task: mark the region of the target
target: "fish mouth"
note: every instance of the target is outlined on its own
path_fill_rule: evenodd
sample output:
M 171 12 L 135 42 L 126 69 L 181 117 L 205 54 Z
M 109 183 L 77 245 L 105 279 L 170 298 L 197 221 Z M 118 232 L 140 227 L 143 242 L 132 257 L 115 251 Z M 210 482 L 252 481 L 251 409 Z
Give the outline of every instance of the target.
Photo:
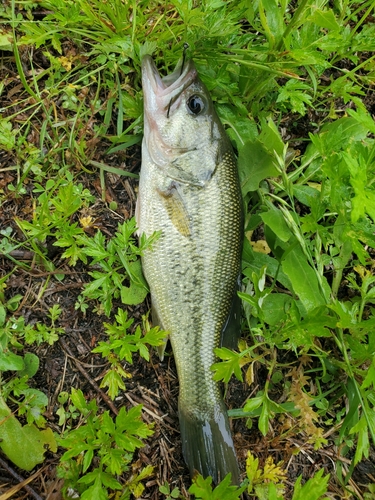
M 183 91 L 192 84 L 197 77 L 197 72 L 192 59 L 185 60 L 181 58 L 173 72 L 168 75 L 161 77 L 151 56 L 146 54 L 142 60 L 142 84 L 144 96 L 145 108 L 145 114 L 152 115 L 162 113 L 168 117 L 180 104 Z

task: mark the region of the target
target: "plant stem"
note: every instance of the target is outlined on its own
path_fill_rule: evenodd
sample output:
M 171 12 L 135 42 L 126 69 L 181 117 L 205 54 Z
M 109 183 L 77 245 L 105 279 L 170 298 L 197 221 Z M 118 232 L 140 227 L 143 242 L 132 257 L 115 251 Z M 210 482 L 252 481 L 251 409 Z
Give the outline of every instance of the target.
M 335 268 L 335 273 L 332 282 L 332 297 L 337 298 L 338 291 L 342 280 L 343 272 L 350 258 L 352 250 L 352 246 L 351 242 L 347 240 L 343 243 L 341 247 L 339 256 L 340 266 L 339 268 Z
M 310 1 L 311 0 L 302 0 L 293 17 L 284 32 L 281 39 L 280 40 L 276 46 L 276 51 L 282 50 L 281 49 L 284 41 L 292 30 L 295 28 L 299 21 L 305 9 L 305 8 Z

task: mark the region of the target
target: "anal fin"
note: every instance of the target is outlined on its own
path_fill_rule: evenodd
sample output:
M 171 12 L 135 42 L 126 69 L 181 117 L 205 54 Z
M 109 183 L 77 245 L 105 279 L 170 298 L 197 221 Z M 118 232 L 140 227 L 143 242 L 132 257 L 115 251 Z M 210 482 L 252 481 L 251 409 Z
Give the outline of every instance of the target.
M 161 321 L 154 305 L 152 305 L 151 313 L 152 315 L 152 322 L 153 326 L 158 326 L 162 329 L 164 329 Z M 164 359 L 164 354 L 168 340 L 169 336 L 166 336 L 163 340 L 163 344 L 160 345 L 156 347 L 160 360 L 161 361 L 165 360 Z
M 221 335 L 221 346 L 230 349 L 237 349 L 239 340 L 241 335 L 241 323 L 242 305 L 240 297 L 238 295 L 237 291 L 240 290 L 241 282 L 239 277 L 232 300 L 231 307 L 227 320 L 222 330 Z

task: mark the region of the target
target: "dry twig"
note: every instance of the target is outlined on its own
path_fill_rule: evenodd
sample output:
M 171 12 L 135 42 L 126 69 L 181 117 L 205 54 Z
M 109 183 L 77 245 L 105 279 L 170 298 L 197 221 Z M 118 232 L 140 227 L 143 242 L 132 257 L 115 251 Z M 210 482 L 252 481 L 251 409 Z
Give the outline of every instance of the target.
M 117 417 L 118 411 L 117 409 L 111 400 L 100 388 L 96 382 L 92 379 L 88 373 L 83 367 L 79 360 L 75 358 L 67 344 L 64 339 L 60 338 L 59 341 L 62 347 L 67 354 L 74 362 L 77 368 L 90 384 L 100 395 L 103 400 L 111 410 Z

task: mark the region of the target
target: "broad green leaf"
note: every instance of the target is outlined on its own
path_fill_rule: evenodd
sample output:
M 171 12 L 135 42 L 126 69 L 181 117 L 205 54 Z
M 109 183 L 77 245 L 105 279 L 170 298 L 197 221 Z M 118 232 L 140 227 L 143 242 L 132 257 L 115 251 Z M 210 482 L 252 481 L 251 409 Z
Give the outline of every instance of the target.
M 319 307 L 321 308 L 315 309 L 311 312 L 301 321 L 299 326 L 305 331 L 308 332 L 311 337 L 330 337 L 330 329 L 334 329 L 337 325 L 337 319 L 328 314 L 328 312 L 324 306 Z
M 330 30 L 340 30 L 340 26 L 337 21 L 334 12 L 330 9 L 325 11 L 320 9 L 314 9 L 313 14 L 308 19 L 313 22 L 317 25 L 321 27 L 326 28 Z
M 0 50 L 8 51 L 12 51 L 12 41 L 13 37 L 10 33 L 2 32 L 4 33 L 0 33 Z
M 348 405 L 349 407 L 345 418 L 342 422 L 339 435 L 341 440 L 345 436 L 354 425 L 358 422 L 359 418 L 359 410 L 361 401 L 359 394 L 359 388 L 356 381 L 352 378 L 348 378 L 346 385 L 346 392 L 348 399 Z
M 272 482 L 267 483 L 259 484 L 255 485 L 255 492 L 259 500 L 284 500 L 284 497 L 282 495 L 278 495 L 277 489 L 277 485 Z
M 336 300 L 336 301 L 332 302 L 328 307 L 336 313 L 338 317 L 336 326 L 344 329 L 348 328 L 349 329 L 357 323 L 357 320 L 355 316 L 353 316 L 353 311 L 351 308 L 350 303 L 340 301 Z
M 152 54 L 157 50 L 158 46 L 157 42 L 155 41 L 150 41 L 146 40 L 143 44 L 138 43 L 140 42 L 135 42 L 134 47 L 139 53 L 140 58 L 141 60 L 143 56 L 147 54 Z
M 373 358 L 371 366 L 368 368 L 366 376 L 362 384 L 361 389 L 366 389 L 372 385 L 374 389 L 375 387 L 375 358 Z
M 105 259 L 110 256 L 110 254 L 106 247 L 104 234 L 99 230 L 92 239 L 86 235 L 78 236 L 77 240 L 80 244 L 84 246 L 84 252 L 88 255 L 94 258 L 93 263 L 97 263 Z
M 66 448 L 69 447 L 70 449 L 62 455 L 60 460 L 63 462 L 68 460 L 76 456 L 77 456 L 86 451 L 88 446 L 86 442 L 76 442 L 75 440 L 79 437 L 76 432 L 72 435 L 64 439 L 58 439 L 60 445 Z
M 123 379 L 119 373 L 115 369 L 111 369 L 104 376 L 100 385 L 100 388 L 108 387 L 108 393 L 111 399 L 113 400 L 117 397 L 120 390 L 125 390 L 126 387 L 124 383 Z
M 350 182 L 354 190 L 355 196 L 351 199 L 352 205 L 351 218 L 354 223 L 358 221 L 359 218 L 364 217 L 366 213 L 375 221 L 375 193 L 373 188 L 369 190 L 370 181 L 367 174 L 367 165 L 365 159 L 360 155 L 355 157 L 343 151 L 343 156 L 350 173 Z
M 123 487 L 119 481 L 118 482 L 114 476 L 114 475 L 101 471 L 101 478 L 103 485 L 107 487 L 108 488 L 120 490 Z
M 19 377 L 26 375 L 30 378 L 34 376 L 37 372 L 39 368 L 39 358 L 33 353 L 26 353 L 24 357 L 24 367 L 18 374 Z
M 0 144 L 5 150 L 9 150 L 9 151 L 13 150 L 15 146 L 16 130 L 13 129 L 12 124 L 10 121 L 6 121 L 3 117 L 0 121 Z M 18 224 L 21 221 L 17 221 Z M 33 225 L 29 223 L 31 226 Z
M 155 347 L 162 345 L 165 343 L 165 339 L 168 334 L 168 333 L 163 330 L 160 330 L 158 326 L 152 328 L 147 332 L 145 334 L 143 338 L 143 342 Z
M 324 54 L 315 48 L 311 48 L 311 50 L 305 48 L 301 49 L 296 48 L 289 52 L 289 56 L 298 62 L 305 65 L 309 64 L 310 65 L 319 65 L 323 67 L 329 67 L 330 65 L 325 58 Z
M 260 141 L 273 157 L 275 151 L 278 156 L 282 157 L 284 152 L 285 145 L 275 124 L 271 117 L 267 119 L 261 119 L 261 132 L 259 136 Z
M 248 400 L 245 404 L 244 409 L 243 407 L 243 412 L 252 412 L 261 406 L 264 400 L 264 396 L 258 396 Z
M 124 450 L 117 448 L 110 448 L 106 456 L 104 457 L 103 462 L 108 467 L 108 471 L 112 474 L 116 476 L 120 475 L 123 470 L 124 466 Z
M 275 177 L 278 175 L 278 171 L 274 163 L 274 159 L 270 153 L 260 140 L 257 139 L 246 142 L 239 152 L 238 165 L 242 191 L 244 195 L 249 192 L 257 190 L 261 181 L 268 177 Z
M 292 80 L 288 80 L 284 86 L 280 88 L 279 94 L 276 102 L 284 103 L 288 103 L 288 108 L 293 112 L 299 112 L 302 116 L 305 114 L 306 110 L 305 104 L 311 107 L 312 98 L 307 91 L 311 91 L 311 87 L 295 79 L 290 79 Z
M 93 447 L 89 447 L 86 451 L 83 458 L 82 467 L 82 472 L 85 473 L 90 466 L 93 458 L 94 456 L 94 451 Z
M 279 4 L 276 0 L 260 0 L 259 5 L 259 10 L 262 23 L 268 34 L 269 41 L 273 40 L 277 42 L 281 39 L 285 30 L 284 19 L 284 14 L 283 10 Z M 263 6 L 266 19 L 264 19 L 262 14 L 263 10 L 260 6 Z
M 284 293 L 271 293 L 264 298 L 262 305 L 262 309 L 264 316 L 264 321 L 268 324 L 272 326 L 276 325 L 285 319 L 287 315 L 287 312 L 293 300 L 293 298 L 288 295 Z
M 218 114 L 221 120 L 224 125 L 229 125 L 230 127 L 227 132 L 232 141 L 236 143 L 237 149 L 239 152 L 246 142 L 255 140 L 258 134 L 257 125 L 247 117 L 241 117 L 230 107 L 226 105 L 219 105 L 217 108 Z
M 244 243 L 243 257 L 244 267 L 243 272 L 245 276 L 251 278 L 253 272 L 259 273 L 262 267 L 266 266 L 266 274 L 274 279 L 276 278 L 278 282 L 288 290 L 292 290 L 292 285 L 290 280 L 286 274 L 284 273 L 280 264 L 277 260 L 269 255 L 253 251 L 251 246 L 247 239 Z
M 90 282 L 85 288 L 84 292 L 85 296 L 89 296 L 91 295 L 101 287 L 105 285 L 110 283 L 110 276 L 107 274 L 102 273 L 97 271 L 93 272 L 89 272 L 88 274 L 94 278 L 94 281 Z
M 95 480 L 94 484 L 84 491 L 81 496 L 81 500 L 108 500 L 108 494 L 107 490 L 103 488 L 102 481 L 101 477 L 104 472 L 102 472 L 98 469 L 94 469 L 96 470 L 87 474 L 79 479 L 78 483 L 90 484 L 95 476 Z
M 292 233 L 285 221 L 285 219 L 281 211 L 273 205 L 271 205 L 269 211 L 261 213 L 260 215 L 264 223 L 270 227 L 270 228 L 281 241 L 286 242 L 289 240 L 292 235 Z
M 132 279 L 129 286 L 123 286 L 121 289 L 121 297 L 122 303 L 129 305 L 136 305 L 142 302 L 146 297 L 148 293 L 148 289 L 147 284 L 143 276 L 142 271 L 141 260 L 136 260 L 138 261 L 129 262 L 129 269 L 131 273 Z
M 115 424 L 111 417 L 110 416 L 108 411 L 105 411 L 101 416 L 101 430 L 109 434 L 114 434 L 116 429 Z
M 294 291 L 301 301 L 307 312 L 308 312 L 320 306 L 325 305 L 325 301 L 320 291 L 317 277 L 315 272 L 308 263 L 304 253 L 297 247 L 295 247 L 287 253 L 282 263 L 282 269 L 291 281 Z
M 132 408 L 127 412 L 123 406 L 116 418 L 116 424 L 117 430 L 123 432 L 127 434 L 127 436 L 136 435 L 142 438 L 146 438 L 154 432 L 141 420 L 142 406 L 143 405 L 139 405 Z M 118 437 L 118 433 L 116 436 L 116 442 Z M 120 446 L 119 441 L 117 444 Z
M 87 404 L 82 391 L 80 389 L 76 389 L 72 388 L 71 391 L 71 399 L 72 403 L 78 410 L 82 412 L 86 410 L 87 410 Z
M 356 110 L 348 109 L 347 111 L 349 115 L 350 115 L 356 120 L 368 129 L 369 132 L 375 133 L 375 122 L 371 115 L 366 111 L 363 109 L 359 108 Z
M 23 370 L 25 366 L 24 361 L 22 357 L 10 351 L 2 351 L 4 352 L 0 352 L 0 371 L 17 370 L 15 371 Z
M 6 316 L 6 310 L 3 304 L 0 303 L 0 327 L 4 325 L 5 324 Z
M 247 401 L 245 407 L 240 409 L 236 409 L 228 410 L 228 416 L 232 418 L 248 418 L 259 417 L 261 413 L 261 404 L 263 400 L 263 396 L 258 396 Z M 300 410 L 296 408 L 294 403 L 290 402 L 278 404 L 271 402 L 271 409 L 273 413 L 289 413 L 297 416 L 300 412 Z M 247 412 L 247 404 L 250 403 L 249 409 L 253 407 L 251 405 L 253 401 L 254 400 L 254 408 Z M 260 404 L 258 403 L 260 399 Z
M 313 206 L 314 201 L 319 199 L 320 193 L 318 190 L 310 186 L 304 185 L 296 185 L 294 186 L 293 187 L 293 193 L 296 198 L 302 203 L 307 206 L 311 208 L 312 204 Z
M 27 389 L 23 391 L 24 394 L 27 401 L 33 406 L 38 406 L 42 408 L 47 406 L 48 404 L 48 398 L 46 394 L 40 390 L 32 388 L 27 388 Z
M 263 400 L 263 404 L 261 408 L 261 414 L 259 418 L 258 426 L 260 431 L 261 431 L 264 437 L 267 433 L 269 428 L 269 421 L 271 417 L 271 414 L 269 406 L 269 400 L 267 396 L 268 395 L 264 395 Z
M 53 452 L 57 452 L 57 444 L 55 438 L 51 429 L 40 430 L 33 424 L 22 426 L 5 403 L 4 399 L 0 396 L 0 447 L 6 456 L 16 465 L 22 469 L 29 471 L 33 469 L 36 465 L 43 462 L 45 458 L 44 455 L 48 447 Z
M 316 156 L 317 151 L 323 158 L 329 158 L 333 153 L 337 154 L 340 150 L 344 150 L 353 142 L 364 140 L 367 136 L 369 129 L 352 117 L 345 117 L 338 120 L 325 124 L 317 135 L 310 134 L 310 138 L 312 142 L 308 147 L 304 156 L 303 162 L 309 161 Z

